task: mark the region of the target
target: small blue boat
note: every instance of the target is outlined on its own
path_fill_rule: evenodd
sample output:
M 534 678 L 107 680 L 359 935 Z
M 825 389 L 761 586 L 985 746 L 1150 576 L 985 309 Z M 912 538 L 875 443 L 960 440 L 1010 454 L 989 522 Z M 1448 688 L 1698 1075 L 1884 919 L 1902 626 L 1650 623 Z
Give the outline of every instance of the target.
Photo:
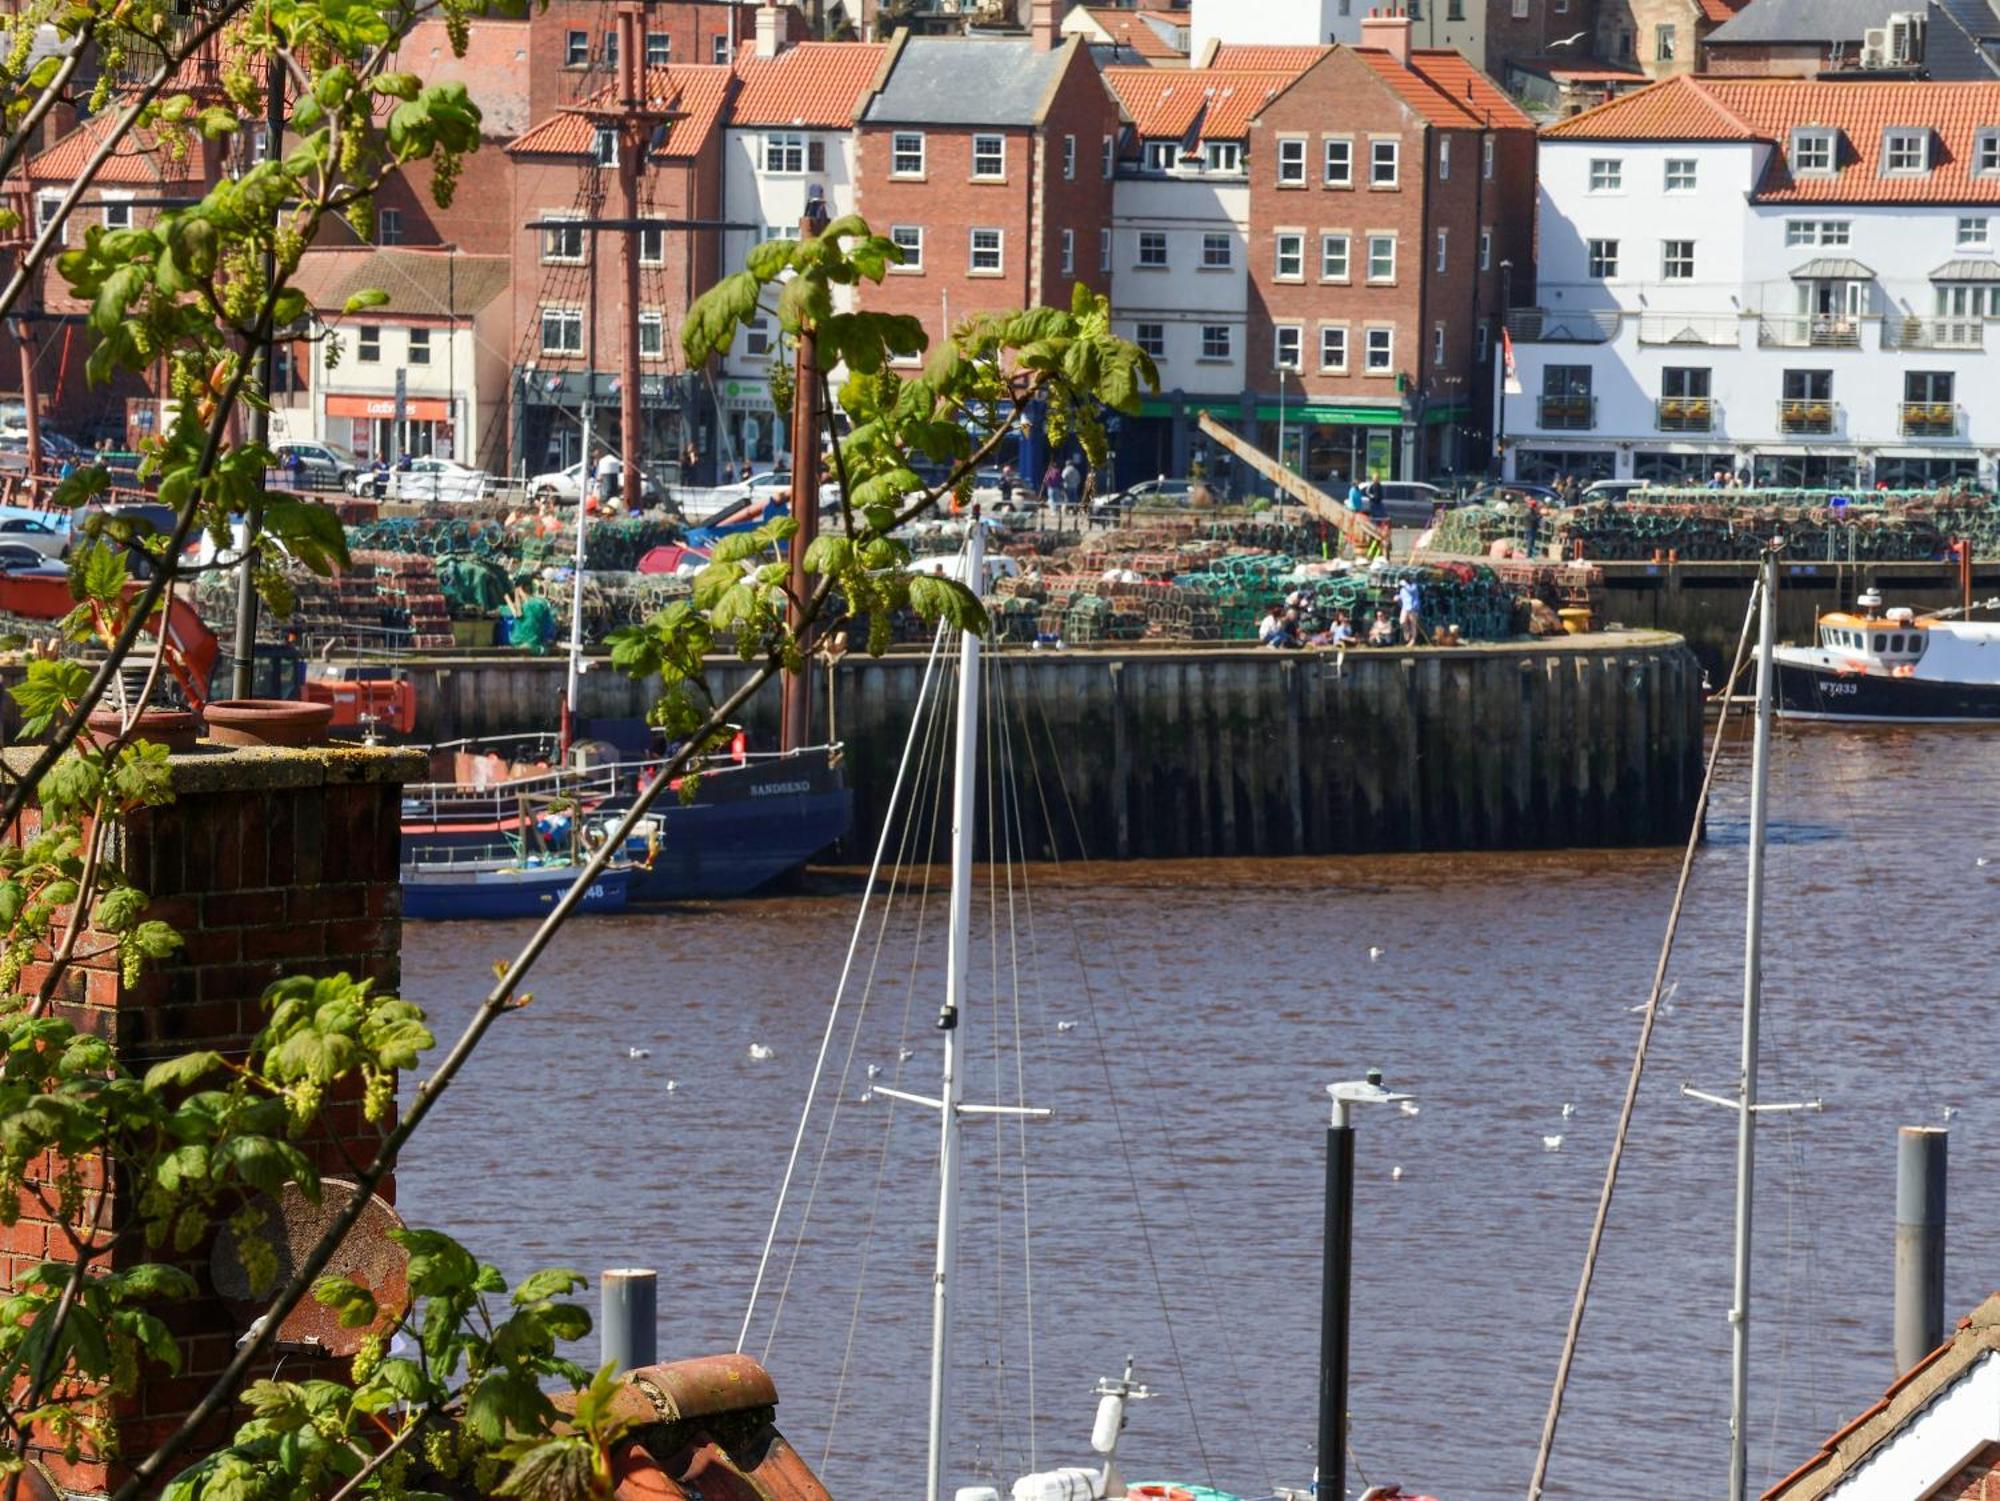
M 516 855 L 478 859 L 412 859 L 402 866 L 403 916 L 407 920 L 505 919 L 542 916 L 552 909 L 573 882 L 580 867 L 569 862 L 523 863 Z M 584 893 L 578 910 L 584 913 L 622 912 L 629 899 L 634 871 L 629 865 L 608 865 Z

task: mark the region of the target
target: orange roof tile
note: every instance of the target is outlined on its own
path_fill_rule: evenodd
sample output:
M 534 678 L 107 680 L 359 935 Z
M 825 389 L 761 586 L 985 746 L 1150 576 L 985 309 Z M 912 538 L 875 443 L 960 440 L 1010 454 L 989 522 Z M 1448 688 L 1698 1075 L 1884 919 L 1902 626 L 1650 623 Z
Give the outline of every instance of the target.
M 1494 128 L 1534 128 L 1534 123 L 1507 93 L 1457 51 L 1445 49 L 1415 49 L 1412 54 L 1412 67 L 1442 92 Z
M 1296 76 L 1315 64 L 1332 49 L 1328 45 L 1295 45 L 1237 44 L 1224 43 L 1218 46 L 1209 62 L 1209 68 L 1284 72 Z
M 177 159 L 162 144 L 157 131 L 135 126 L 105 163 L 95 180 L 108 185 L 149 186 L 193 181 L 202 156 L 200 139 L 195 139 Z M 22 168 L 31 182 L 74 182 L 123 112 L 113 109 L 85 121 L 44 150 L 28 158 Z
M 1969 202 L 2000 203 L 2000 181 L 1974 176 L 1975 136 L 1982 129 L 2000 128 L 2000 84 L 1892 81 L 1823 83 L 1812 79 L 1681 77 L 1632 93 L 1550 127 L 1544 134 L 1553 140 L 1736 140 L 1776 146 L 1756 194 L 1758 201 L 1808 203 Z M 1829 175 L 1792 176 L 1784 156 L 1793 128 L 1807 126 L 1835 128 L 1842 138 L 1837 170 Z M 1883 177 L 1880 167 L 1884 131 L 1897 127 L 1924 129 L 1933 135 L 1930 172 Z
M 1160 30 L 1135 11 L 1100 7 L 1082 7 L 1090 19 L 1117 44 L 1130 50 L 1142 58 L 1158 61 L 1180 60 L 1186 55 L 1172 45 Z
M 653 154 L 664 157 L 693 157 L 717 126 L 729 95 L 734 75 L 730 64 L 675 65 L 647 68 L 644 78 L 648 107 L 678 111 L 682 116 L 671 123 L 666 143 Z M 585 115 L 565 111 L 555 114 L 509 142 L 505 149 L 511 154 L 583 155 L 591 150 L 596 128 Z M 578 108 L 607 107 L 615 100 L 615 83 L 578 101 Z
M 870 87 L 888 49 L 885 44 L 853 42 L 805 42 L 790 46 L 773 58 L 759 58 L 752 47 L 741 50 L 733 66 L 742 84 L 729 108 L 729 124 L 747 127 L 789 127 L 805 129 L 848 129 L 854 124 L 857 105 Z
M 1180 138 L 1200 118 L 1198 138 L 1216 140 L 1246 139 L 1250 121 L 1298 76 L 1289 72 L 1207 68 L 1198 70 L 1164 69 L 1147 66 L 1116 66 L 1103 69 L 1103 76 L 1131 118 L 1138 136 L 1153 138 Z
M 1698 0 L 1699 5 L 1703 18 L 1713 23 L 1719 24 L 1732 20 L 1751 0 Z
M 1404 103 L 1433 125 L 1454 128 L 1478 128 L 1481 119 L 1456 98 L 1443 92 L 1424 75 L 1400 63 L 1387 50 L 1357 47 L 1349 49 L 1355 57 L 1368 65 Z

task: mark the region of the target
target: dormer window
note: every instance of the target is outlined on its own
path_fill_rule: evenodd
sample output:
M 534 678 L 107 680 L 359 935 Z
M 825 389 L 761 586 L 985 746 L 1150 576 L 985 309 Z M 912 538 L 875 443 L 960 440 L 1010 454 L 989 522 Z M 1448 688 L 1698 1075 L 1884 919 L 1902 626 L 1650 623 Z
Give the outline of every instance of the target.
M 2000 128 L 1980 128 L 1975 137 L 1973 158 L 1975 174 L 1982 176 L 2000 176 Z
M 1914 175 L 1929 171 L 1929 132 L 1921 129 L 1903 128 L 1890 128 L 1883 133 L 1882 175 Z
M 1790 156 L 1791 170 L 1798 175 L 1831 175 L 1837 168 L 1837 137 L 1834 131 L 1827 129 L 1800 129 L 1793 131 Z

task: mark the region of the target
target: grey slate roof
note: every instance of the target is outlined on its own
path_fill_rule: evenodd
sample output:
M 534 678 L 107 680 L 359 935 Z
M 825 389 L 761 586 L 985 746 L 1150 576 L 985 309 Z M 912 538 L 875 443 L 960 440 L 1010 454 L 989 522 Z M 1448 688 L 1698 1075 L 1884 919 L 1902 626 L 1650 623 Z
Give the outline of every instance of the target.
M 869 103 L 863 117 L 869 123 L 948 126 L 1026 126 L 1034 124 L 1045 97 L 1068 53 L 1063 47 L 1045 53 L 1023 38 L 912 37 L 904 45 L 883 88 Z
M 1992 0 L 1938 0 L 1930 7 L 1925 47 L 1925 65 L 1932 78 L 1941 81 L 1987 81 L 2000 76 L 2000 11 Z
M 1952 282 L 1976 282 L 1987 283 L 2000 282 L 2000 263 L 1991 259 L 1973 258 L 1963 258 L 1949 261 L 1933 270 L 1929 279 L 1933 281 Z
M 1858 45 L 1869 28 L 1886 26 L 1889 14 L 1922 8 L 1908 0 L 1756 0 L 1709 35 L 1704 45 L 1757 44 L 1780 42 L 1850 42 Z

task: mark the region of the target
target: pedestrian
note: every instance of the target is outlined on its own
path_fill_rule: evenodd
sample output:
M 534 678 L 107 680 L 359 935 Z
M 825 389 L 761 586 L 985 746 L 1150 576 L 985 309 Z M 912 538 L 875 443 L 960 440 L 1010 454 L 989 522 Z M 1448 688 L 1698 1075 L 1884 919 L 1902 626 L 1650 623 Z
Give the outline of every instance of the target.
M 1366 509 L 1366 497 L 1359 476 L 1351 480 L 1346 499 L 1346 506 L 1351 513 L 1360 514 Z
M 1382 647 L 1393 645 L 1395 638 L 1395 629 L 1385 610 L 1377 608 L 1367 637 L 1369 646 Z
M 1066 505 L 1073 510 L 1079 505 L 1083 486 L 1083 472 L 1075 457 L 1070 457 L 1059 474 Z
M 1371 516 L 1384 504 L 1382 483 L 1379 477 L 1371 475 L 1364 490 L 1367 511 Z
M 1527 556 L 1531 559 L 1537 556 L 1541 518 L 1541 508 L 1538 500 L 1530 493 L 1525 505 L 1525 523 L 1524 550 Z
M 1386 527 L 1389 518 L 1383 488 L 1379 482 L 1372 482 L 1368 494 L 1368 513 L 1370 520 L 1379 526 Z
M 601 499 L 607 501 L 619 493 L 622 470 L 622 461 L 619 456 L 607 450 L 597 462 L 595 472 L 597 494 Z
M 1400 625 L 1405 645 L 1415 646 L 1418 642 L 1421 631 L 1421 599 L 1419 587 L 1414 577 L 1405 576 L 1398 586 L 1397 594 Z
M 378 454 L 371 465 L 371 486 L 374 496 L 378 501 L 384 499 L 387 493 L 390 473 L 389 466 L 386 460 Z
M 1355 641 L 1355 634 L 1348 611 L 1343 608 L 1335 611 L 1330 632 L 1331 644 L 1337 647 L 1344 647 L 1353 645 Z
M 1061 468 L 1053 456 L 1045 469 L 1041 485 L 1041 497 L 1044 504 L 1060 508 L 1062 491 L 1061 480 Z
M 1001 469 L 999 479 L 1000 504 L 1004 507 L 1011 507 L 1018 484 L 1018 478 L 1012 464 L 1004 464 Z

